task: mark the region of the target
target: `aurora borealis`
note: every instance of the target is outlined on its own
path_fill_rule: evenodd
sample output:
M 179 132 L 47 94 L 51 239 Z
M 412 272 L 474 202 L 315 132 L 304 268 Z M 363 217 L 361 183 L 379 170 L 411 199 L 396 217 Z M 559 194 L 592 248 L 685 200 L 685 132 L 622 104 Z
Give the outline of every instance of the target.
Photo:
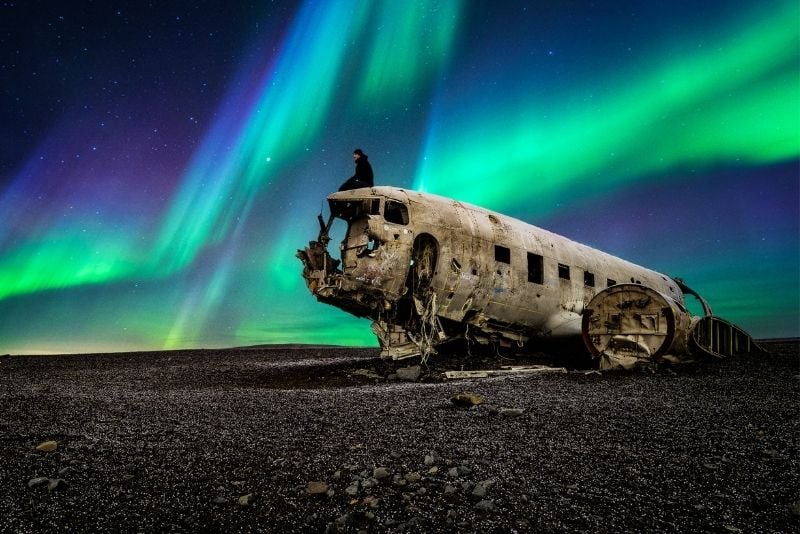
M 796 2 L 616 2 L 611 7 L 589 3 L 425 1 L 330 1 L 259 3 L 174 2 L 150 6 L 138 2 L 0 3 L 0 100 L 0 353 L 79 352 L 237 346 L 267 343 L 376 344 L 367 322 L 316 302 L 306 290 L 294 252 L 315 236 L 324 197 L 352 173 L 351 150 L 363 147 L 376 171 L 376 183 L 426 190 L 495 209 L 655 270 L 683 278 L 709 301 L 716 313 L 760 337 L 799 336 L 800 332 L 800 10 Z

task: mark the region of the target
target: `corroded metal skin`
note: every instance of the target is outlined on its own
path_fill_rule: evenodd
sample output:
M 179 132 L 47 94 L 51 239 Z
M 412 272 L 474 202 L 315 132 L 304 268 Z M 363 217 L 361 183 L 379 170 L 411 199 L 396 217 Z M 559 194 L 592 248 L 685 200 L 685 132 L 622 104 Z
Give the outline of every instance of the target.
M 392 187 L 384 186 L 332 193 L 328 198 L 332 217 L 325 223 L 320 215 L 320 235 L 298 254 L 304 265 L 303 275 L 311 292 L 319 300 L 373 321 L 372 328 L 380 342 L 383 356 L 395 359 L 414 356 L 429 357 L 441 344 L 461 338 L 473 343 L 536 349 L 542 340 L 585 340 L 587 349 L 596 356 L 625 344 L 613 336 L 637 337 L 623 328 L 613 334 L 599 332 L 594 314 L 584 321 L 584 314 L 593 299 L 607 308 L 622 304 L 616 296 L 628 292 L 652 299 L 652 306 L 670 309 L 663 326 L 674 325 L 670 341 L 652 332 L 644 343 L 651 359 L 676 351 L 685 351 L 690 318 L 685 308 L 682 282 L 505 215 L 444 197 Z M 328 250 L 330 227 L 335 218 L 347 222 L 347 233 L 339 246 L 340 258 L 334 258 Z
M 657 361 L 663 356 L 669 354 L 683 354 L 687 352 L 687 342 L 693 321 L 691 316 L 681 303 L 651 288 L 634 284 L 621 284 L 604 289 L 593 298 L 584 312 L 582 332 L 585 343 L 594 356 L 600 358 L 600 368 L 630 368 L 643 361 Z

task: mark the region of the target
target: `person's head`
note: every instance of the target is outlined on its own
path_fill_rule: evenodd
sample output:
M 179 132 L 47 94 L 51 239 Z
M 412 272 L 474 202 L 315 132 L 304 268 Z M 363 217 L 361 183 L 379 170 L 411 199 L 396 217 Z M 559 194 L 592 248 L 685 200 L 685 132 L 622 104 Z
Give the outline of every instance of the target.
M 362 157 L 366 156 L 365 155 L 361 149 L 358 148 L 353 151 L 353 157 L 356 161 Z

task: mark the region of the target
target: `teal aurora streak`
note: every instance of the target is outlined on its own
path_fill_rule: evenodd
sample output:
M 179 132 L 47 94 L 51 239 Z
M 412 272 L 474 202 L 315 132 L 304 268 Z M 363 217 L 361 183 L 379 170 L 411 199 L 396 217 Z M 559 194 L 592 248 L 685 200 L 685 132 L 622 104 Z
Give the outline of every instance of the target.
M 0 315 L 0 352 L 73 352 L 282 343 L 375 344 L 367 323 L 315 302 L 305 290 L 293 251 L 314 236 L 320 200 L 346 176 L 348 153 L 358 143 L 370 152 L 381 182 L 438 193 L 502 211 L 663 272 L 684 277 L 713 303 L 716 312 L 760 336 L 798 336 L 799 289 L 797 198 L 785 200 L 760 175 L 797 164 L 800 153 L 800 13 L 795 1 L 755 10 L 744 3 L 714 23 L 675 24 L 654 43 L 643 33 L 628 36 L 640 49 L 628 63 L 582 70 L 569 76 L 543 66 L 554 58 L 523 25 L 483 25 L 482 6 L 458 1 L 368 2 L 304 2 L 287 22 L 280 45 L 267 57 L 243 62 L 193 152 L 172 179 L 173 189 L 164 200 L 141 198 L 138 212 L 103 204 L 101 181 L 87 182 L 82 191 L 55 199 L 32 217 L 30 207 L 44 175 L 64 182 L 100 170 L 78 161 L 69 173 L 49 166 L 38 154 L 52 145 L 45 141 L 0 196 L 0 212 L 11 225 L 0 232 Z M 757 211 L 781 204 L 773 216 L 748 215 L 746 202 L 721 216 L 714 205 L 719 183 L 740 187 L 730 195 L 764 193 Z M 614 202 L 624 198 L 661 215 L 659 223 L 628 217 Z M 491 43 L 500 30 L 519 46 L 501 50 Z M 611 235 L 581 230 L 597 221 L 610 221 Z M 713 227 L 720 218 L 744 221 L 734 228 Z M 782 190 L 797 191 L 797 175 L 782 180 Z M 680 198 L 687 193 L 701 195 L 692 203 Z M 68 125 L 52 134 L 68 138 Z M 531 50 L 539 51 L 544 59 L 531 60 Z M 119 151 L 142 152 L 135 144 Z

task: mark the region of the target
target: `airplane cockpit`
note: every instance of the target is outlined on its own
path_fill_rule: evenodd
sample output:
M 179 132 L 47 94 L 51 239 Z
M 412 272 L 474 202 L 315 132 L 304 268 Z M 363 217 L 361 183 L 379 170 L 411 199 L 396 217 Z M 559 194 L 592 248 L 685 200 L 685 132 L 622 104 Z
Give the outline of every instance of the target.
M 359 258 L 369 257 L 374 258 L 385 243 L 399 240 L 401 235 L 410 233 L 407 229 L 403 232 L 402 227 L 409 225 L 409 213 L 407 205 L 400 201 L 382 196 L 375 196 L 352 198 L 338 198 L 338 194 L 329 198 L 329 202 L 331 218 L 326 225 L 325 233 L 335 239 L 341 237 L 339 246 L 343 272 L 347 273 L 357 268 Z M 345 221 L 346 227 L 343 231 L 334 227 L 332 232 L 331 226 L 336 224 L 337 220 Z
M 357 314 L 364 314 L 382 304 L 385 297 L 396 298 L 404 293 L 411 253 L 412 232 L 407 201 L 378 194 L 372 188 L 337 192 L 328 197 L 330 214 L 326 222 L 319 214 L 320 233 L 316 241 L 310 243 L 310 247 L 299 254 L 306 265 L 306 276 L 313 293 L 323 299 L 331 300 Z M 338 259 L 336 251 L 327 249 L 331 242 L 338 250 Z

